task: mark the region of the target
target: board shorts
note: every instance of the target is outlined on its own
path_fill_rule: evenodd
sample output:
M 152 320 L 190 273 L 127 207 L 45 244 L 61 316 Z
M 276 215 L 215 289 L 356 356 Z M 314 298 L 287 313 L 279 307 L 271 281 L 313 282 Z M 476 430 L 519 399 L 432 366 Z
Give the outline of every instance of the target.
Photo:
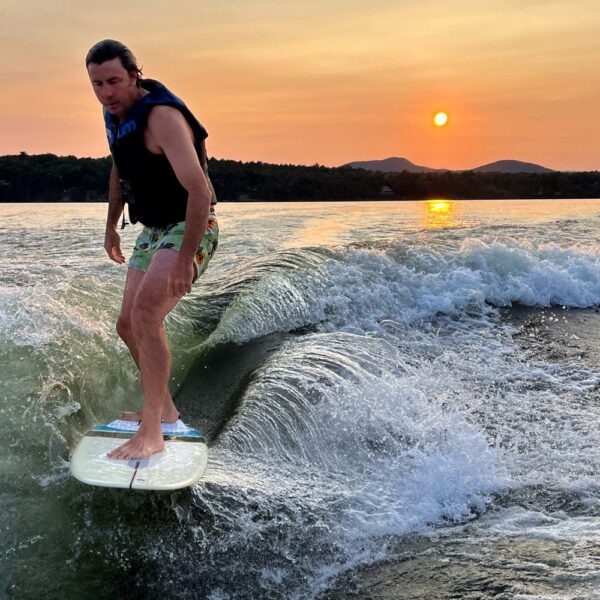
M 179 252 L 183 241 L 185 226 L 185 220 L 162 227 L 151 227 L 145 226 L 135 242 L 135 246 L 127 267 L 145 272 L 149 267 L 152 259 L 156 251 L 162 249 L 172 249 Z M 193 281 L 197 280 L 206 269 L 217 248 L 219 231 L 218 222 L 214 210 L 211 209 L 206 230 L 194 257 L 195 274 Z

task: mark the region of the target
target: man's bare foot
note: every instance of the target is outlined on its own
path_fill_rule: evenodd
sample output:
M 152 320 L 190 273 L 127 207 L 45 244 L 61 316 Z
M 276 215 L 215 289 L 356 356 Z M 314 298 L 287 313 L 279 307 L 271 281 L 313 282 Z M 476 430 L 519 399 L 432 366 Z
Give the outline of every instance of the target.
M 107 457 L 111 459 L 130 460 L 141 460 L 149 457 L 164 450 L 164 444 L 162 434 L 153 435 L 140 431 L 124 444 L 107 454 Z
M 120 420 L 133 421 L 143 421 L 143 411 L 138 411 L 136 412 L 123 412 L 119 418 Z M 161 422 L 171 424 L 176 422 L 180 417 L 179 412 L 175 410 L 174 412 L 170 412 L 162 416 Z

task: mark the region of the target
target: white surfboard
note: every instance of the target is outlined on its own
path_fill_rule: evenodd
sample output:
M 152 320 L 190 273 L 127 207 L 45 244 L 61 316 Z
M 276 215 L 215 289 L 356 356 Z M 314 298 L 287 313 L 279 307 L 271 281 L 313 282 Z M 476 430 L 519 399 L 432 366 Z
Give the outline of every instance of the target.
M 144 490 L 173 490 L 189 486 L 199 480 L 206 470 L 208 455 L 208 451 L 203 434 L 187 426 L 180 420 L 172 424 L 161 424 L 165 446 L 164 451 L 142 460 L 117 460 L 108 458 L 107 454 L 133 436 L 140 426 L 138 421 L 115 420 L 105 425 L 98 426 L 89 432 L 81 439 L 72 456 L 70 465 L 72 475 L 84 483 L 97 486 Z

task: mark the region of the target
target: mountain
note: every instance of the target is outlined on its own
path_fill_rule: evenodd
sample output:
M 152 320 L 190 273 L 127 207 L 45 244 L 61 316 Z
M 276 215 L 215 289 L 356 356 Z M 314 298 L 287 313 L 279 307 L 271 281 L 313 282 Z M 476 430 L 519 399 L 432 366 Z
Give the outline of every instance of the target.
M 501 160 L 471 169 L 476 172 L 491 172 L 514 173 L 549 173 L 554 171 L 540 165 L 514 160 Z
M 375 171 L 394 172 L 400 172 L 405 170 L 411 172 L 436 172 L 445 171 L 448 169 L 437 169 L 416 165 L 407 159 L 398 157 L 391 157 L 383 160 L 363 161 L 357 161 L 345 164 L 344 167 L 359 168 Z
M 405 158 L 391 157 L 383 160 L 363 161 L 356 161 L 348 163 L 342 166 L 354 168 L 362 168 L 367 170 L 389 172 L 400 172 L 405 170 L 411 172 L 439 172 L 448 171 L 451 169 L 439 169 L 416 165 Z M 513 160 L 501 160 L 470 169 L 476 172 L 526 173 L 549 173 L 554 170 L 536 164 Z M 455 170 L 457 173 L 461 170 Z

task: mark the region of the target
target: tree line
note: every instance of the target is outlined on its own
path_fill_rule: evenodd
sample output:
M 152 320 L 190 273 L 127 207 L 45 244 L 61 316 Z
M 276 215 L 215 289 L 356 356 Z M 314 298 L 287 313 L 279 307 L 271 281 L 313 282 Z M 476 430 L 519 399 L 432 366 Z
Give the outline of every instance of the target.
M 437 198 L 457 199 L 562 198 L 600 198 L 600 172 L 506 173 L 483 173 L 471 171 L 420 173 L 407 172 L 387 173 L 347 167 L 330 168 L 316 164 L 312 166 L 277 165 L 260 162 L 244 162 L 214 158 L 209 160 L 209 173 L 220 201 L 276 201 L 389 199 L 414 200 Z M 111 158 L 82 158 L 49 154 L 31 155 L 23 153 L 0 157 L 0 202 L 102 202 L 107 200 L 109 175 L 111 167 Z

